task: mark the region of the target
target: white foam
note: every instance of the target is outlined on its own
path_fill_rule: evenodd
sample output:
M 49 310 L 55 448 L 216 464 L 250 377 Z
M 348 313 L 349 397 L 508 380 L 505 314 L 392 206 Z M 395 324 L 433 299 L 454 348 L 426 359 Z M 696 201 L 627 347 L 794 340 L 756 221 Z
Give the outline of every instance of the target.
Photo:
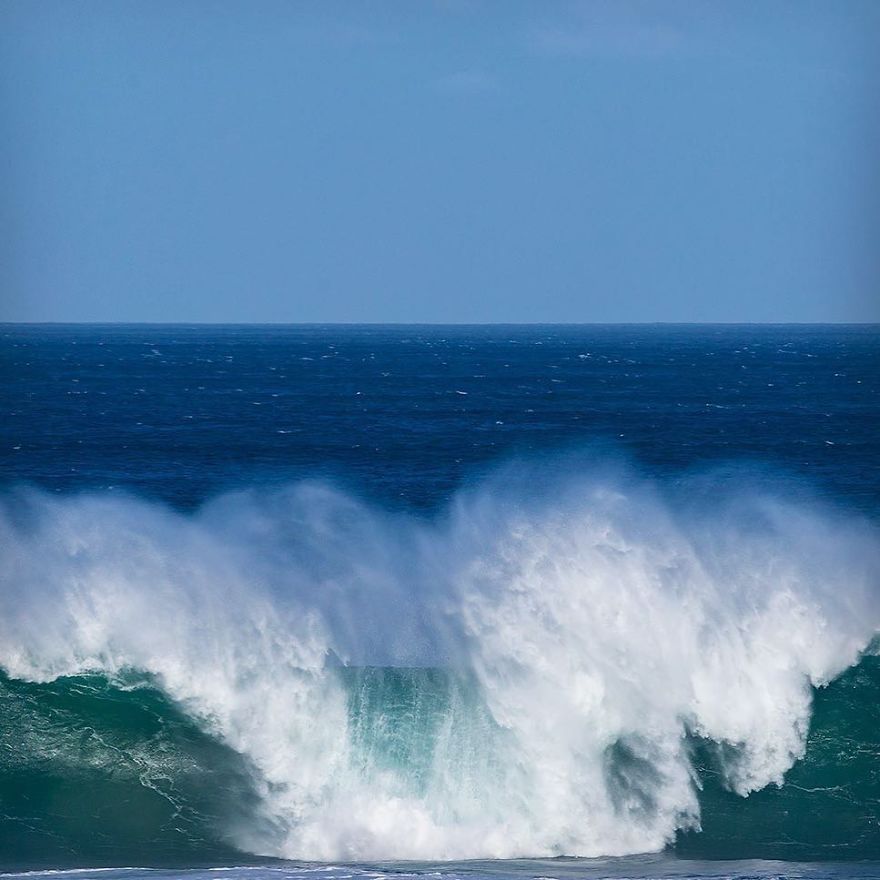
M 227 494 L 190 517 L 131 497 L 16 495 L 6 497 L 0 518 L 0 664 L 13 676 L 41 681 L 87 670 L 143 669 L 207 728 L 250 759 L 258 776 L 265 820 L 228 830 L 233 843 L 262 854 L 311 859 L 415 859 L 621 854 L 660 849 L 679 828 L 698 824 L 698 805 L 684 740 L 688 731 L 737 747 L 726 782 L 741 795 L 778 781 L 803 751 L 813 685 L 823 685 L 858 659 L 880 624 L 877 529 L 815 504 L 785 501 L 754 489 L 726 495 L 698 487 L 672 495 L 630 476 L 509 470 L 463 494 L 434 522 L 381 512 L 323 484 L 304 483 L 277 492 Z M 360 749 L 331 656 L 356 665 L 448 665 L 475 681 L 485 710 L 454 700 L 429 745 L 430 759 L 416 781 L 407 765 L 391 766 Z

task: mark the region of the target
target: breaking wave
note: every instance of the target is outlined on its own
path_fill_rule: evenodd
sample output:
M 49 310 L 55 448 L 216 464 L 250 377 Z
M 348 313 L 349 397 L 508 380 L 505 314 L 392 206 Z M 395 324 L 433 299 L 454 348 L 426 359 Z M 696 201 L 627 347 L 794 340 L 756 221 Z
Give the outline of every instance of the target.
M 876 526 L 821 501 L 774 491 L 761 481 L 703 479 L 658 484 L 621 469 L 511 466 L 458 495 L 434 518 L 384 511 L 327 484 L 305 482 L 281 489 L 228 493 L 189 515 L 138 498 L 107 494 L 53 497 L 26 489 L 5 495 L 0 510 L 0 701 L 4 715 L 0 788 L 10 847 L 38 850 L 52 834 L 65 853 L 118 862 L 140 844 L 154 854 L 241 852 L 313 860 L 439 859 L 640 853 L 700 840 L 700 823 L 726 834 L 714 817 L 734 814 L 742 797 L 780 784 L 796 762 L 802 774 L 817 691 L 860 662 L 835 688 L 876 699 L 880 682 L 868 653 L 880 620 L 880 543 Z M 821 753 L 822 792 L 840 792 L 829 756 L 859 748 L 844 737 Z M 830 731 L 844 724 L 828 708 Z

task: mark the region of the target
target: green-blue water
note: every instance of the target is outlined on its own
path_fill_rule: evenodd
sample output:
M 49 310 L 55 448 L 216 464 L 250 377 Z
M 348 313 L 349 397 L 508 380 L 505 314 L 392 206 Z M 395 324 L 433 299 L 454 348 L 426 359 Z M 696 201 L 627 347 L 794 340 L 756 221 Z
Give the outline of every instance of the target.
M 0 827 L 0 848 L 8 869 L 58 865 L 187 864 L 241 863 L 249 858 L 226 844 L 224 826 L 254 809 L 256 798 L 245 759 L 212 739 L 148 683 L 117 685 L 100 676 L 77 676 L 43 684 L 0 679 L 0 708 L 4 721 L 0 791 L 6 817 Z M 856 860 L 880 858 L 880 658 L 870 657 L 818 693 L 805 758 L 794 765 L 782 787 L 771 786 L 744 799 L 724 790 L 717 782 L 717 755 L 707 743 L 691 742 L 700 781 L 703 831 L 679 835 L 671 851 L 685 859 Z M 438 670 L 352 669 L 343 673 L 357 745 L 353 758 L 376 767 L 404 768 L 415 790 L 422 784 L 436 730 L 466 688 Z

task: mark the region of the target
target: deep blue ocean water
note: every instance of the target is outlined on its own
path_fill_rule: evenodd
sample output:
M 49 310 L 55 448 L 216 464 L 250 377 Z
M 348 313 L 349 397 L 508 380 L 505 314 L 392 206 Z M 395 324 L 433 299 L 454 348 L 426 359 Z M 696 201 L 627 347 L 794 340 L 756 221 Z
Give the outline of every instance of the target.
M 791 469 L 870 512 L 880 497 L 878 398 L 880 339 L 877 326 L 427 326 L 188 327 L 187 326 L 5 326 L 2 335 L 2 375 L 6 377 L 2 431 L 3 466 L 6 482 L 28 481 L 54 491 L 131 489 L 187 508 L 228 487 L 328 475 L 388 503 L 434 509 L 479 468 L 508 457 L 605 444 L 666 475 L 709 464 L 748 460 Z
M 873 643 L 880 621 L 880 329 L 876 326 L 356 326 L 246 327 L 5 325 L 0 330 L 2 504 L 0 508 L 0 719 L 0 868 L 12 871 L 135 865 L 181 873 L 211 866 L 239 876 L 432 874 L 488 877 L 761 876 L 880 876 L 880 666 Z

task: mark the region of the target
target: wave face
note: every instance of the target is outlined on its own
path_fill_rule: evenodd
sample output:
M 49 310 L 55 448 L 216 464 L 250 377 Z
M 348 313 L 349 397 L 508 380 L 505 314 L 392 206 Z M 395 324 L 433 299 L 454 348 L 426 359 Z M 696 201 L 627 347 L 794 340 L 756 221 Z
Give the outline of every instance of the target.
M 659 486 L 619 469 L 560 466 L 510 467 L 459 496 L 435 519 L 387 513 L 323 483 L 300 483 L 281 490 L 227 494 L 189 515 L 131 497 L 16 492 L 3 500 L 0 659 L 4 711 L 2 805 L 19 827 L 5 843 L 27 855 L 49 828 L 68 859 L 120 861 L 143 846 L 153 859 L 185 853 L 218 859 L 224 850 L 314 860 L 439 859 L 614 855 L 659 850 L 677 840 L 683 851 L 748 848 L 727 823 L 757 802 L 753 850 L 764 832 L 788 834 L 792 802 L 850 804 L 866 837 L 840 828 L 842 842 L 880 850 L 868 811 L 879 790 L 862 764 L 876 737 L 862 699 L 875 706 L 880 679 L 869 647 L 880 622 L 878 528 L 816 501 L 774 493 L 742 478 L 736 490 L 710 478 Z M 796 762 L 797 786 L 777 788 Z M 831 851 L 838 841 L 827 822 L 824 839 Z M 814 700 L 821 709 L 809 734 Z

